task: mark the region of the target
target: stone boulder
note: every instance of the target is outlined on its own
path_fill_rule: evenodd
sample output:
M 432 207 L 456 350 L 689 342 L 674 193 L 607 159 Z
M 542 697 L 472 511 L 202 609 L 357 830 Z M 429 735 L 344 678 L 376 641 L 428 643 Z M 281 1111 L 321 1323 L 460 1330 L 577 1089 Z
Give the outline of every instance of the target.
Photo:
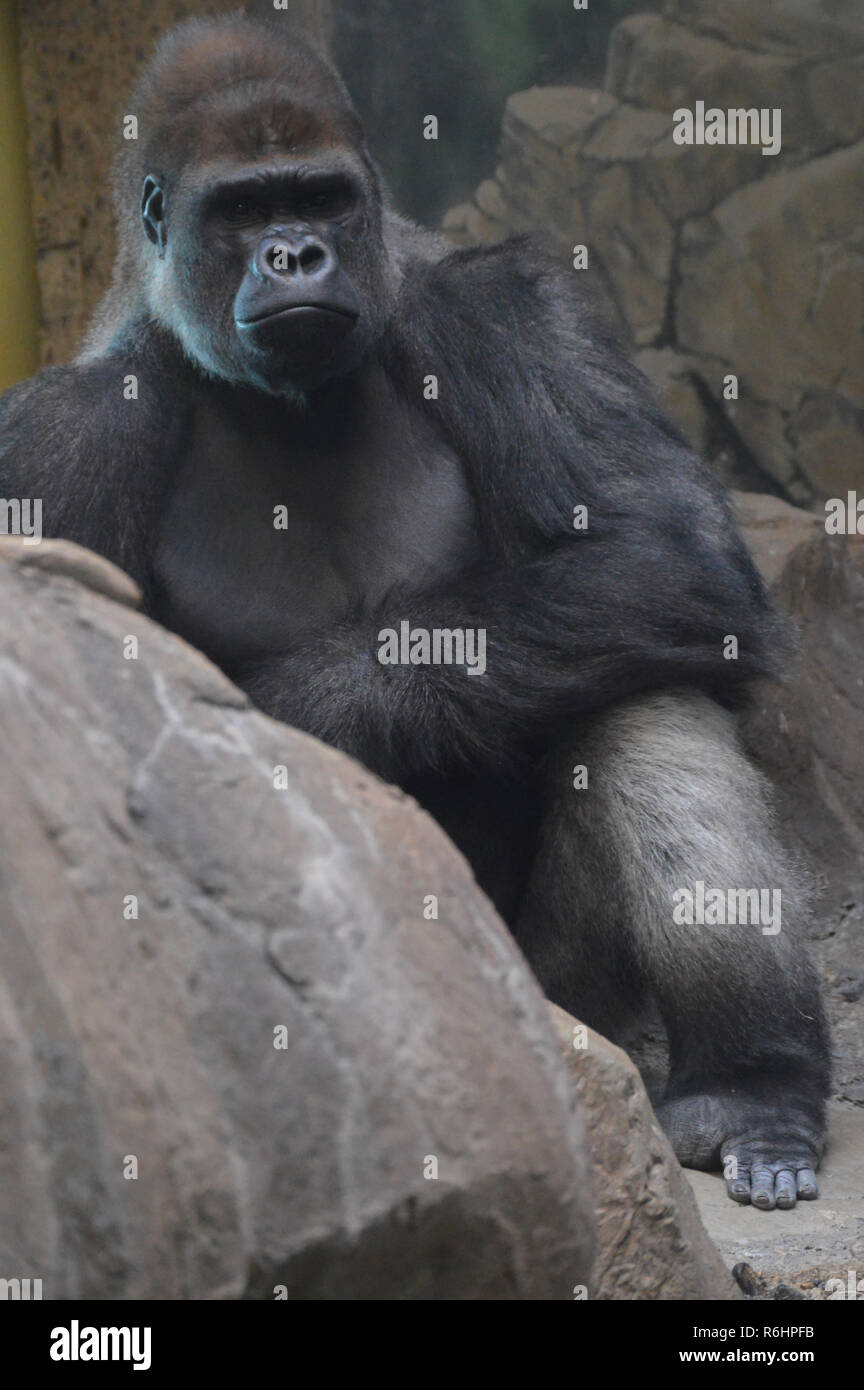
M 4 1096 L 0 1114 L 0 1272 L 6 1278 L 40 1278 L 45 1299 L 567 1299 L 590 1281 L 592 1205 L 582 1133 L 539 990 L 465 863 L 429 817 L 350 759 L 260 714 L 206 659 L 135 611 L 133 586 L 107 563 L 63 542 L 29 548 L 9 539 L 0 546 L 0 676 L 5 775 L 0 780 L 0 1036 Z
M 654 1114 L 638 1069 L 623 1051 L 552 1004 L 550 1010 L 584 1118 L 592 1158 L 596 1209 L 597 1252 L 594 1273 L 594 1297 L 601 1300 L 674 1301 L 735 1299 L 742 1296 L 704 1229 L 690 1186 Z

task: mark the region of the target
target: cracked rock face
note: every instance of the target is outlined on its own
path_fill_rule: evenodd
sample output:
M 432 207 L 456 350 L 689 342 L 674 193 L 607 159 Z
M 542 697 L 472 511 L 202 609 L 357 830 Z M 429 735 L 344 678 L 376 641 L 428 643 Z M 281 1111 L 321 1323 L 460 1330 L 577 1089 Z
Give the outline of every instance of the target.
M 62 542 L 28 549 L 10 541 L 0 547 L 0 675 L 4 765 L 0 788 L 0 1041 L 4 1090 L 0 1114 L 0 1275 L 43 1280 L 43 1298 L 565 1299 L 590 1278 L 592 1210 L 583 1141 L 540 993 L 460 855 L 423 812 L 347 758 L 262 715 L 202 656 L 134 611 L 134 588 L 105 562 Z
M 668 0 L 663 14 L 636 14 L 621 21 L 611 36 L 603 91 L 574 87 L 534 88 L 509 98 L 503 119 L 499 165 L 469 202 L 445 217 L 446 231 L 458 245 L 490 244 L 512 234 L 543 231 L 556 242 L 569 265 L 574 244 L 589 248 L 583 287 L 604 297 L 608 311 L 639 353 L 662 369 L 654 376 L 668 410 L 729 485 L 809 506 L 861 485 L 864 406 L 864 307 L 860 210 L 864 196 L 864 5 L 855 0 Z M 782 148 L 770 159 L 755 145 L 680 145 L 673 140 L 673 112 L 700 102 L 721 108 L 781 110 Z M 737 377 L 737 396 L 729 394 L 729 376 Z

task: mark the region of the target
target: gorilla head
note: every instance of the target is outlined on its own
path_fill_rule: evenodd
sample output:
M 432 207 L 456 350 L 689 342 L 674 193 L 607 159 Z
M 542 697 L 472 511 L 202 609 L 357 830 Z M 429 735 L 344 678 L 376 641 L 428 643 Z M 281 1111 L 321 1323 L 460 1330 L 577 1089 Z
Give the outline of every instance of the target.
M 340 78 L 314 50 L 276 28 L 231 18 L 218 24 L 190 21 L 166 39 L 132 100 L 141 137 L 122 150 L 115 177 L 128 322 L 130 273 L 145 312 L 177 336 L 187 354 L 209 373 L 226 380 L 291 395 L 348 372 L 362 360 L 383 329 L 394 288 L 394 271 L 381 232 L 381 194 L 377 172 L 366 150 L 360 124 Z

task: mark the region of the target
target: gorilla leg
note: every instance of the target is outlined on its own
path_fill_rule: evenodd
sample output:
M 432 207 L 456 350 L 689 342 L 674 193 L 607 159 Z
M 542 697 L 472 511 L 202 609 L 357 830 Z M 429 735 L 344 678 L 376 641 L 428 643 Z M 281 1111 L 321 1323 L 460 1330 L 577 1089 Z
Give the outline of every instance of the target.
M 829 1049 L 816 976 L 797 935 L 807 905 L 802 877 L 776 841 L 764 780 L 740 752 L 731 716 L 701 694 L 684 691 L 641 697 L 618 706 L 584 725 L 549 761 L 555 785 L 540 835 L 538 852 L 515 934 L 549 996 L 600 1031 L 615 1034 L 645 990 L 657 1000 L 670 1040 L 670 1078 L 658 1115 L 680 1160 L 693 1168 L 725 1167 L 730 1197 L 768 1209 L 818 1195 L 814 1176 L 824 1136 L 824 1099 L 829 1085 Z M 780 890 L 780 919 L 740 925 L 681 924 L 675 920 L 676 889 L 702 895 L 759 890 Z M 578 763 L 588 767 L 588 788 L 572 790 L 571 768 Z

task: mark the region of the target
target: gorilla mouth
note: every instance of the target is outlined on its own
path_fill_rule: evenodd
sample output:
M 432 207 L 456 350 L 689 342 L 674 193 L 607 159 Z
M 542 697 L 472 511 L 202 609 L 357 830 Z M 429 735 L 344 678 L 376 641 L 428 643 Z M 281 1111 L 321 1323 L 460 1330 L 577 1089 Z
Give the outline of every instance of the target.
M 332 304 L 287 302 L 271 297 L 269 304 L 249 306 L 255 314 L 255 318 L 235 317 L 238 338 L 254 361 L 266 361 L 267 369 L 286 373 L 298 382 L 313 383 L 323 370 L 329 368 L 352 340 L 359 313 L 352 308 Z
M 238 329 L 251 328 L 278 320 L 285 321 L 295 317 L 301 322 L 305 319 L 312 320 L 324 316 L 345 320 L 350 323 L 356 321 L 358 314 L 355 310 L 311 302 L 270 308 L 252 318 L 235 319 Z

